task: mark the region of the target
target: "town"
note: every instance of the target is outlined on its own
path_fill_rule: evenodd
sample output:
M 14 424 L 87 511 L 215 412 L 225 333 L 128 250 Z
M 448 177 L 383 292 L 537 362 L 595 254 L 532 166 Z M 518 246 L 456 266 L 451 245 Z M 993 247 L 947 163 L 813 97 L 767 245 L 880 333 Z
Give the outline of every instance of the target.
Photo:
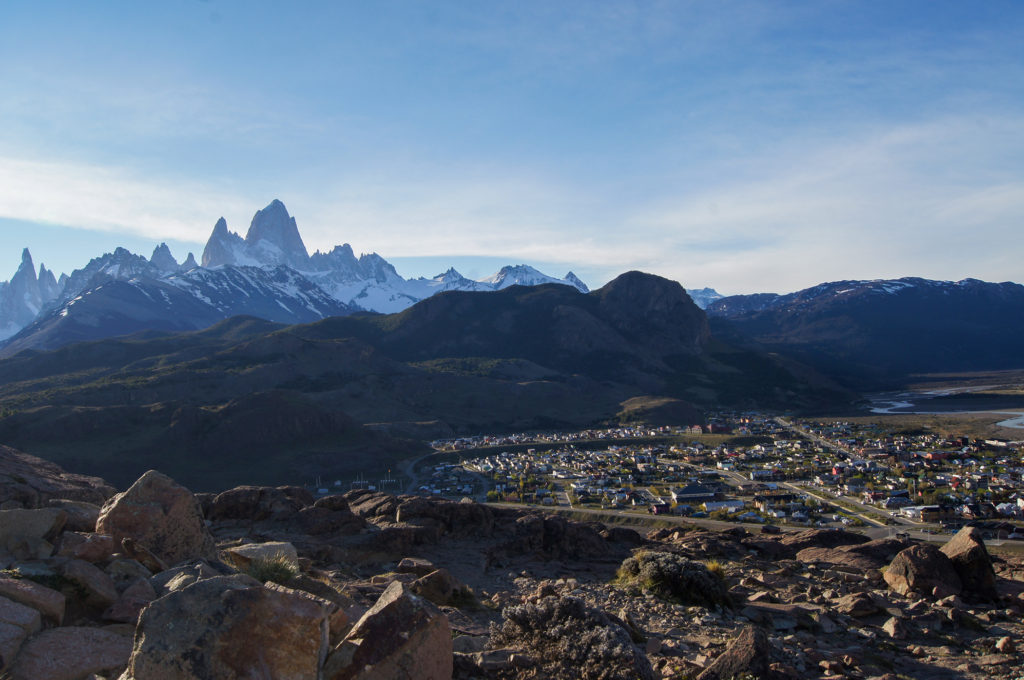
M 900 434 L 880 425 L 774 417 L 756 413 L 714 413 L 705 426 L 607 428 L 568 433 L 532 433 L 472 437 L 432 442 L 435 450 L 449 454 L 449 462 L 434 463 L 415 489 L 420 494 L 455 497 L 469 496 L 490 502 L 536 504 L 543 506 L 758 524 L 768 531 L 780 526 L 856 526 L 878 535 L 915 531 L 921 537 L 955 531 L 970 522 L 994 540 L 1024 540 L 1024 471 L 1021 442 L 946 437 L 931 433 Z

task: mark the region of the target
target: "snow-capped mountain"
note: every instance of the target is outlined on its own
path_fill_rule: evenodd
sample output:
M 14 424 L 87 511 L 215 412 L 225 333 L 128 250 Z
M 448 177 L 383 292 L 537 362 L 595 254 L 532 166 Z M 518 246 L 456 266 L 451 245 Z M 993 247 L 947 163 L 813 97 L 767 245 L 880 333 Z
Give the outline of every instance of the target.
M 687 289 L 687 293 L 698 307 L 705 310 L 711 303 L 724 297 L 714 289 L 705 287 L 700 289 Z
M 548 276 L 527 265 L 506 266 L 492 276 L 478 281 L 467 279 L 453 269 L 432 278 L 404 279 L 387 260 L 375 253 L 363 254 L 357 257 L 348 243 L 336 246 L 328 252 L 316 252 L 310 257 L 299 233 L 295 218 L 289 215 L 283 203 L 276 199 L 264 209 L 255 214 L 244 240 L 239 234 L 229 231 L 225 219 L 218 220 L 203 253 L 203 268 L 237 265 L 264 267 L 286 265 L 300 272 L 340 302 L 366 310 L 384 313 L 399 312 L 427 297 L 446 290 L 489 291 L 502 289 L 511 285 L 537 285 L 548 283 L 570 285 L 585 293 L 589 288 L 571 272 L 563 279 Z
M 305 277 L 286 266 L 263 268 L 247 266 L 223 266 L 212 269 L 198 267 L 164 277 L 138 276 L 128 279 L 108 278 L 42 315 L 11 338 L 0 352 L 1 356 L 9 356 L 23 349 L 52 349 L 66 344 L 144 331 L 175 331 L 198 330 L 233 316 L 247 315 L 285 324 L 309 323 L 330 316 L 346 315 L 354 310 L 338 302 Z
M 26 247 L 23 251 L 20 266 L 9 282 L 0 282 L 0 340 L 10 337 L 34 319 L 47 304 L 56 298 L 60 291 L 60 287 L 53 273 L 41 265 L 37 275 L 30 252 Z
M 388 313 L 401 311 L 441 291 L 494 291 L 513 285 L 565 284 L 587 293 L 587 286 L 570 272 L 564 280 L 550 277 L 526 265 L 504 267 L 490 278 L 473 282 L 452 269 L 432 278 L 404 279 L 389 262 L 374 252 L 356 257 L 348 243 L 309 256 L 295 221 L 281 201 L 275 200 L 254 215 L 245 237 L 230 231 L 223 217 L 216 222 L 198 265 L 191 252 L 180 266 L 165 243 L 158 245 L 149 259 L 120 248 L 91 260 L 86 266 L 56 280 L 44 267 L 36 277 L 29 256 L 10 283 L 0 286 L 0 340 L 12 336 L 5 353 L 14 348 L 58 346 L 64 342 L 131 332 L 145 328 L 164 330 L 198 329 L 232 315 L 246 314 L 284 323 L 298 323 L 361 310 Z

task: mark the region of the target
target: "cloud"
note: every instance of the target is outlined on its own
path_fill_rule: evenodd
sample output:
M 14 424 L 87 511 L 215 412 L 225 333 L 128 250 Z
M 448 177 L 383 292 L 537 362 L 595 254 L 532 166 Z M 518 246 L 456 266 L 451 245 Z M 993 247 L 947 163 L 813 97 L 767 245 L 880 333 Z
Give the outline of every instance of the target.
M 390 167 L 373 176 L 325 177 L 315 183 L 286 178 L 273 195 L 241 194 L 228 183 L 169 180 L 126 169 L 71 163 L 0 159 L 0 216 L 192 242 L 204 242 L 217 216 L 226 215 L 230 228 L 244 234 L 250 215 L 277 196 L 288 205 L 310 250 L 350 242 L 356 250 L 391 257 L 503 257 L 510 262 L 553 263 L 607 278 L 633 268 L 668 276 L 690 287 L 709 285 L 728 293 L 794 290 L 828 280 L 912 276 L 1019 280 L 1024 246 L 1016 234 L 1024 207 L 1024 187 L 1019 159 L 1024 157 L 1024 141 L 1016 133 L 1024 121 L 1014 117 L 955 116 L 859 132 L 842 139 L 791 137 L 763 147 L 760 154 L 708 166 L 709 179 L 696 186 L 688 177 L 643 176 L 594 182 L 527 167 L 486 166 Z M 650 191 L 631 191 L 649 179 Z
M 197 242 L 205 241 L 218 215 L 250 209 L 252 203 L 208 184 L 196 182 L 175 182 L 140 176 L 127 169 L 66 162 L 33 161 L 4 157 L 0 159 L 0 217 L 86 229 L 134 234 L 153 238 Z

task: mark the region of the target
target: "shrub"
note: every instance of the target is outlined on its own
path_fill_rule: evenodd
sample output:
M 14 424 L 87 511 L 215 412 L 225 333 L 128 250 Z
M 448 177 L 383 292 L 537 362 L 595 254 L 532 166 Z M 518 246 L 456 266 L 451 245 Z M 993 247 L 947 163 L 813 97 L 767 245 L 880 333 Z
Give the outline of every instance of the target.
M 662 552 L 639 551 L 622 563 L 617 574 L 617 582 L 627 588 L 651 593 L 663 600 L 680 604 L 708 606 L 731 606 L 732 602 L 722 578 L 717 576 L 703 564 L 672 553 Z
M 629 633 L 622 627 L 610 621 L 604 613 L 588 606 L 580 598 L 548 596 L 538 602 L 508 607 L 503 613 L 505 619 L 500 626 L 492 624 L 490 634 L 490 646 L 494 648 L 510 647 L 525 650 L 537 661 L 546 678 L 578 678 L 582 680 L 653 680 L 654 673 L 645 655 L 633 645 Z
M 286 586 L 298 576 L 298 570 L 285 554 L 278 554 L 272 557 L 254 559 L 246 569 L 246 573 L 261 582 L 271 581 Z

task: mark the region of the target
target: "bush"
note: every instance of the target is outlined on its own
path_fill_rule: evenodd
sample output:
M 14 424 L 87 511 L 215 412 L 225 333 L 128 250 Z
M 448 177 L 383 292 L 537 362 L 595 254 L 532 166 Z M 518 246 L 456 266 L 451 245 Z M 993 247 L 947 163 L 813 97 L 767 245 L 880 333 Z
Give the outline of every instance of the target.
M 298 576 L 298 570 L 285 554 L 279 554 L 268 558 L 259 558 L 252 561 L 246 569 L 246 573 L 262 583 L 269 581 L 286 586 Z
M 495 648 L 509 647 L 526 651 L 535 659 L 547 678 L 578 678 L 582 680 L 653 680 L 654 673 L 645 655 L 633 645 L 629 633 L 622 627 L 614 623 L 601 611 L 588 606 L 579 598 L 549 596 L 535 603 L 512 606 L 503 611 L 505 619 L 500 626 L 492 624 L 490 634 L 490 647 Z
M 732 602 L 723 580 L 703 564 L 672 553 L 640 551 L 622 563 L 617 574 L 617 582 L 629 589 L 652 593 L 660 599 L 679 604 L 707 606 L 731 606 Z M 717 563 L 719 572 L 722 567 Z

